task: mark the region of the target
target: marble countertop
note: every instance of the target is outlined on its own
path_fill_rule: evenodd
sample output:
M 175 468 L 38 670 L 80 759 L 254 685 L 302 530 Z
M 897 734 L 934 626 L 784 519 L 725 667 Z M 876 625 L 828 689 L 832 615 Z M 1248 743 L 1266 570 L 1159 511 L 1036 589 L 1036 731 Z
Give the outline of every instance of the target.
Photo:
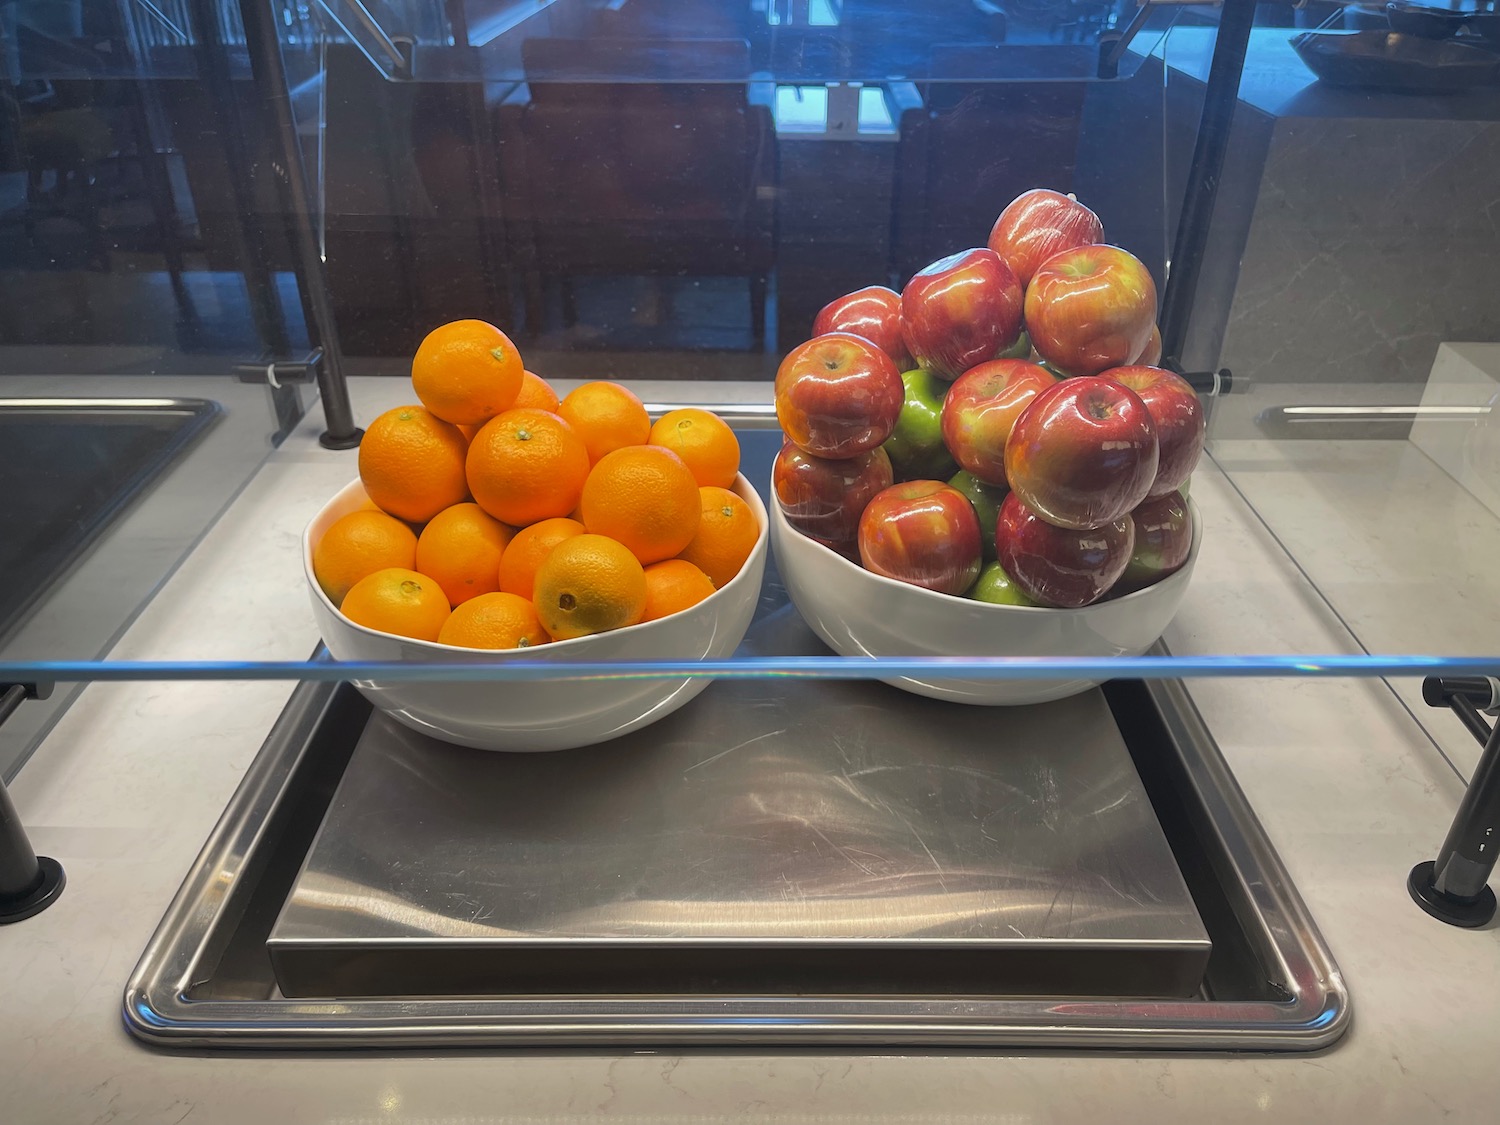
M 482 1052 L 321 1055 L 191 1055 L 153 1051 L 128 1038 L 118 1015 L 123 985 L 172 895 L 290 692 L 290 685 L 270 683 L 90 685 L 18 776 L 11 792 L 39 850 L 62 859 L 70 876 L 65 896 L 44 915 L 0 931 L 0 1118 L 8 1122 L 561 1122 L 593 1117 L 638 1121 L 1230 1123 L 1258 1121 L 1493 1122 L 1500 1099 L 1500 1073 L 1492 1061 L 1500 1042 L 1500 930 L 1458 931 L 1431 921 L 1408 901 L 1403 878 L 1414 861 L 1432 856 L 1462 791 L 1462 780 L 1390 688 L 1379 680 L 1198 680 L 1191 691 L 1341 965 L 1354 999 L 1354 1027 L 1341 1043 L 1314 1056 L 1124 1055 L 1013 1052 Z M 120 641 L 115 657 L 300 659 L 318 639 L 298 567 L 299 532 L 312 512 L 355 473 L 353 455 L 320 450 L 313 418 L 271 457 Z M 1355 641 L 1223 475 L 1205 464 L 1192 490 L 1207 523 L 1199 571 L 1167 639 L 1177 652 L 1355 652 Z M 637 385 L 648 399 L 765 400 L 763 384 Z M 357 414 L 364 421 L 410 394 L 405 381 L 364 379 L 352 387 Z

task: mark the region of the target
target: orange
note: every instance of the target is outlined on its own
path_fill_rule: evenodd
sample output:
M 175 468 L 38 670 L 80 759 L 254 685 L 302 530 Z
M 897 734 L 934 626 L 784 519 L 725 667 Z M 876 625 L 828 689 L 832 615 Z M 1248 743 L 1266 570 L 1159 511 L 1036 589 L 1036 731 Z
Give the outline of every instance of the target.
M 499 592 L 480 594 L 457 607 L 442 627 L 437 639 L 439 643 L 469 648 L 492 649 L 510 649 L 525 648 L 548 643 L 551 639 L 542 627 L 531 602 L 516 595 Z
M 415 564 L 417 537 L 406 524 L 372 507 L 347 514 L 330 526 L 314 548 L 312 560 L 315 578 L 326 596 L 337 606 L 356 582 L 375 571 L 393 567 L 412 569 Z
M 589 459 L 584 443 L 567 422 L 557 415 L 529 407 L 507 411 L 487 423 L 476 435 L 468 450 L 466 465 L 468 483 L 475 499 L 490 516 L 517 527 L 548 518 L 566 516 L 576 506 L 589 469 Z
M 397 407 L 379 416 L 368 427 L 359 449 L 358 470 L 368 496 L 384 511 L 408 522 L 423 523 L 445 508 L 467 499 L 468 491 L 464 473 L 466 441 L 457 427 L 440 419 L 419 405 Z
M 431 413 L 453 424 L 480 425 L 513 405 L 523 382 L 522 357 L 508 337 L 496 327 L 480 320 L 458 320 L 436 328 L 420 344 L 412 362 L 412 382 L 417 395 Z
M 467 442 L 472 440 L 480 427 L 479 425 L 471 425 L 459 424 L 457 427 Z
M 759 526 L 751 507 L 738 496 L 726 489 L 717 487 L 704 487 L 699 490 L 701 503 L 699 527 L 695 536 L 678 557 L 699 567 L 711 580 L 716 588 L 721 588 L 737 574 L 754 549 L 759 537 Z
M 555 547 L 538 568 L 532 600 L 543 628 L 555 639 L 564 640 L 612 630 L 640 622 L 645 609 L 646 581 L 641 563 L 621 544 L 602 535 L 584 534 L 567 539 Z
M 673 614 L 697 604 L 715 592 L 714 584 L 697 566 L 680 559 L 670 559 L 645 567 L 646 599 L 642 621 L 652 621 Z
M 514 534 L 513 530 L 487 514 L 474 502 L 453 505 L 439 513 L 424 528 L 416 546 L 415 569 L 437 581 L 452 606 L 457 607 L 475 596 L 498 591 L 498 571 L 503 552 Z
M 586 530 L 580 522 L 569 518 L 559 517 L 538 522 L 517 532 L 501 558 L 498 577 L 500 590 L 518 595 L 529 600 L 532 598 L 536 571 L 552 549 L 565 540 L 583 534 Z
M 651 424 L 648 414 L 640 399 L 625 387 L 613 382 L 590 382 L 568 393 L 556 411 L 570 423 L 584 440 L 591 462 L 595 462 L 611 451 L 628 446 L 645 444 L 650 434 Z
M 366 576 L 350 589 L 340 608 L 344 616 L 355 623 L 374 630 L 426 641 L 436 641 L 450 613 L 450 606 L 439 585 L 434 579 L 407 568 L 387 568 Z
M 737 439 L 729 425 L 709 411 L 695 408 L 681 408 L 667 413 L 652 426 L 648 443 L 669 449 L 678 454 L 691 471 L 700 486 L 731 487 L 735 480 L 740 460 L 740 447 Z
M 540 377 L 528 370 L 523 372 L 523 379 L 520 391 L 512 408 L 527 407 L 541 409 L 556 413 L 560 404 L 560 398 L 550 384 Z
M 657 446 L 642 445 L 623 448 L 606 454 L 592 469 L 583 488 L 579 506 L 580 518 L 589 532 L 609 536 L 626 545 L 644 565 L 678 555 L 696 534 L 699 517 L 698 487 L 692 473 L 676 454 Z

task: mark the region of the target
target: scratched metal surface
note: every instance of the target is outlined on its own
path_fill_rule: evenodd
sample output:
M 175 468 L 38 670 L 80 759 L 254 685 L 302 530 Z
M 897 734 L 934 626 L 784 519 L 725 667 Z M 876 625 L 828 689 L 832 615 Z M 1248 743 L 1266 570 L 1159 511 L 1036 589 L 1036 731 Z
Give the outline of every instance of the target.
M 980 709 L 920 699 L 879 684 L 761 680 L 716 683 L 675 716 L 614 744 L 552 755 L 509 755 L 452 748 L 378 717 L 367 727 L 273 932 L 269 945 L 288 995 L 504 990 L 528 979 L 542 992 L 569 988 L 568 950 L 606 977 L 666 981 L 664 966 L 600 957 L 605 947 L 663 951 L 722 947 L 843 950 L 864 947 L 1071 951 L 1092 961 L 1087 971 L 1055 959 L 989 966 L 995 988 L 1052 991 L 1087 975 L 1093 992 L 1186 995 L 1194 989 L 1209 949 L 1207 936 L 1103 699 L 1097 693 L 1032 708 Z M 433 968 L 432 955 L 477 947 L 504 957 L 506 972 L 448 962 Z M 801 965 L 825 980 L 843 968 L 869 979 L 871 966 L 823 959 Z M 692 967 L 698 989 L 724 969 L 701 956 Z M 794 964 L 762 969 L 795 982 Z
M 548 755 L 505 755 L 454 748 L 377 717 L 364 734 L 276 929 L 276 939 L 362 937 L 506 940 L 510 938 L 963 938 L 1182 939 L 1202 934 L 1180 876 L 1104 703 L 1097 694 L 1027 709 L 976 709 L 921 700 L 880 685 L 757 681 L 714 684 L 698 701 L 648 730 L 601 747 Z

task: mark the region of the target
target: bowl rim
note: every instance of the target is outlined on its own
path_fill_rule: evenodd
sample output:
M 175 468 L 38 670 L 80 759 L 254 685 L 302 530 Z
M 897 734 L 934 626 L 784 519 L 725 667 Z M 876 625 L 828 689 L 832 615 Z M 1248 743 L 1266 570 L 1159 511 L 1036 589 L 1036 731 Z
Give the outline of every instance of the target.
M 315 577 L 312 560 L 313 550 L 313 527 L 343 494 L 355 487 L 369 500 L 361 480 L 356 476 L 325 501 L 309 519 L 302 532 L 302 555 L 304 578 L 313 596 L 346 627 L 371 637 L 392 639 L 434 654 L 462 654 L 492 658 L 498 661 L 528 659 L 544 653 L 549 661 L 557 651 L 565 646 L 582 647 L 602 637 L 619 637 L 651 629 L 695 613 L 748 581 L 749 565 L 742 565 L 735 577 L 698 604 L 662 618 L 596 634 L 562 640 L 553 640 L 544 645 L 513 649 L 485 649 L 443 644 L 373 629 L 354 622 L 345 616 L 324 592 Z M 759 552 L 768 549 L 770 521 L 766 505 L 743 472 L 737 472 L 734 486 L 731 490 L 749 505 L 759 524 L 759 535 L 746 564 Z
M 1039 614 L 1066 614 L 1083 616 L 1154 594 L 1158 595 L 1172 584 L 1185 580 L 1199 552 L 1202 538 L 1202 523 L 1200 509 L 1189 495 L 1186 499 L 1192 521 L 1192 535 L 1188 554 L 1182 565 L 1161 580 L 1117 598 L 1105 598 L 1081 607 L 1017 606 L 985 602 L 931 590 L 869 571 L 821 542 L 797 531 L 787 520 L 778 502 L 770 504 L 772 520 L 778 530 L 804 541 L 808 547 L 824 552 L 854 575 L 873 581 L 877 589 L 908 592 L 931 599 L 934 606 L 957 604 L 966 607 L 973 607 L 979 612 Z

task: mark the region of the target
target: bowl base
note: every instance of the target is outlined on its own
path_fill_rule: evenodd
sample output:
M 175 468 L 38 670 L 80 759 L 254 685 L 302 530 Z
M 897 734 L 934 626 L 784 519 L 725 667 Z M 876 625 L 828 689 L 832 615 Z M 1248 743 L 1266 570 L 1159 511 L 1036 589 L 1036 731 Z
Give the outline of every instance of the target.
M 1004 681 L 924 681 L 902 677 L 881 681 L 895 688 L 928 698 L 976 706 L 1023 706 L 1048 702 L 1083 694 L 1103 681 L 1083 679 L 1062 681 L 1017 680 L 1009 682 L 1015 689 L 1015 698 L 997 697 L 997 690 Z

